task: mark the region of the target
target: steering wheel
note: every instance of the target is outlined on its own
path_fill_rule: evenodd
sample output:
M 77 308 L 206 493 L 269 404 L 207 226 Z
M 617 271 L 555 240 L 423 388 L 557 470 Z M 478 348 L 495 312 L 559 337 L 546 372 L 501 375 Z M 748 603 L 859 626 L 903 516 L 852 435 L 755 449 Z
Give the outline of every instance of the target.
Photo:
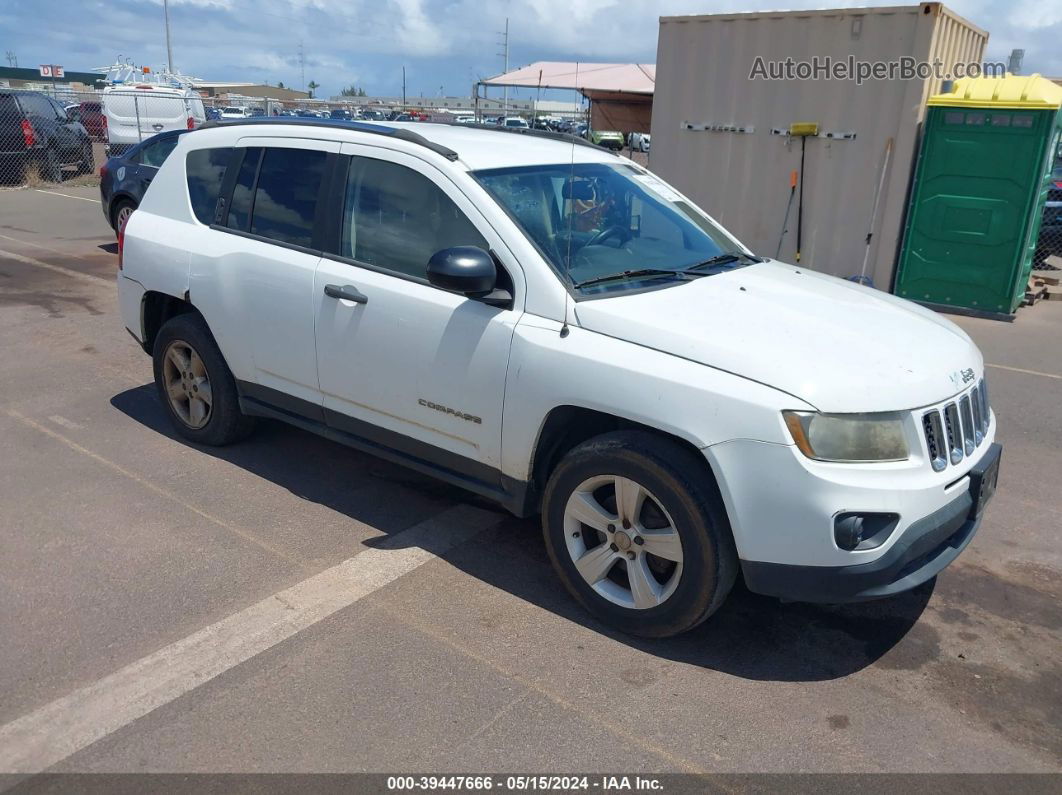
M 631 237 L 631 231 L 620 225 L 612 225 L 594 234 L 592 238 L 586 243 L 586 247 L 602 244 L 606 240 L 615 237 L 619 238 L 621 243 L 624 242 Z

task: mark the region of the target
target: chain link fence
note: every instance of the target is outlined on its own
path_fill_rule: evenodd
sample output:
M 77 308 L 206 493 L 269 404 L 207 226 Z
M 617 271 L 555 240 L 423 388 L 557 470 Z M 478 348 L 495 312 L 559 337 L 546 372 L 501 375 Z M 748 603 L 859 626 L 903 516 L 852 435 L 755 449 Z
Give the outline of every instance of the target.
M 58 183 L 76 179 L 91 180 L 103 158 L 105 131 L 95 126 L 95 137 L 90 131 L 92 123 L 82 124 L 81 119 L 102 118 L 98 96 L 94 93 L 82 95 L 67 91 L 46 92 L 0 88 L 0 187 L 42 183 Z
M 1044 209 L 1034 261 L 1034 268 L 1040 270 L 1062 270 L 1062 158 L 1055 161 L 1046 203 Z
M 0 87 L 0 188 L 32 184 L 70 182 L 91 184 L 108 156 L 119 154 L 161 131 L 196 128 L 208 120 L 266 117 L 324 118 L 373 121 L 451 121 L 474 118 L 473 110 L 447 110 L 420 106 L 415 102 L 373 105 L 350 101 L 331 101 L 312 99 L 283 100 L 233 95 L 205 98 L 190 90 L 158 85 L 79 92 L 60 85 L 48 90 L 13 89 Z M 586 117 L 582 114 L 568 118 L 543 116 L 536 120 L 523 113 L 527 125 L 573 132 Z M 497 111 L 480 113 L 480 123 L 496 122 Z

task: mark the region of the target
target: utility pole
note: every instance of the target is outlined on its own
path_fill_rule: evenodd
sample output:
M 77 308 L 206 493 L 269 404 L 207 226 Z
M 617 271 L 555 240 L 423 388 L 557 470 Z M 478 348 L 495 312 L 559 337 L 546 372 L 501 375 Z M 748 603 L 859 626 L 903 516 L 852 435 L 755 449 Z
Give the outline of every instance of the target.
M 302 90 L 306 92 L 305 67 L 305 61 L 303 45 L 303 42 L 300 38 L 298 49 L 298 56 L 300 68 Z
M 168 0 L 163 0 L 164 9 L 165 31 L 167 54 L 168 71 L 172 73 L 175 71 L 173 61 L 171 44 L 170 29 L 168 10 Z
M 11 50 L 7 50 L 5 54 L 7 60 L 10 67 L 14 68 L 18 68 L 18 62 L 17 55 Z
M 405 109 L 406 103 L 406 71 L 404 65 L 402 68 L 402 108 Z
M 504 58 L 504 70 L 503 74 L 509 72 L 509 18 L 505 18 L 505 26 L 504 31 L 497 34 L 503 37 L 499 44 L 504 50 L 497 55 Z M 507 115 L 508 105 L 508 86 L 506 85 L 503 92 L 503 116 Z

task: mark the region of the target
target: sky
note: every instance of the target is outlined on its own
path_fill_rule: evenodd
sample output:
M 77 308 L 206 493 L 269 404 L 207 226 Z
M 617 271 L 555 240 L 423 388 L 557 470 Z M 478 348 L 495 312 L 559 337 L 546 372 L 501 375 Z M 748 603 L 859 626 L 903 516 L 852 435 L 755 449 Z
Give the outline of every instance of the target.
M 358 85 L 373 95 L 401 95 L 402 67 L 406 68 L 407 96 L 469 95 L 473 81 L 503 72 L 501 34 L 508 16 L 511 68 L 538 60 L 655 62 L 659 15 L 790 8 L 853 7 L 868 3 L 823 0 L 767 0 L 761 3 L 730 0 L 398 0 L 169 0 L 173 62 L 182 73 L 212 81 L 266 82 L 300 88 L 311 80 L 321 84 L 316 96 L 337 95 L 343 86 Z M 13 51 L 22 67 L 55 62 L 70 70 L 85 70 L 113 63 L 119 55 L 144 65 L 165 66 L 166 56 L 162 0 L 0 0 L 0 56 Z M 1054 0 L 951 0 L 945 5 L 991 33 L 986 60 L 1005 61 L 1013 47 L 1026 49 L 1023 72 L 1062 76 L 1062 3 Z M 904 0 L 889 0 L 879 5 L 899 5 Z M 300 43 L 306 72 L 300 68 Z

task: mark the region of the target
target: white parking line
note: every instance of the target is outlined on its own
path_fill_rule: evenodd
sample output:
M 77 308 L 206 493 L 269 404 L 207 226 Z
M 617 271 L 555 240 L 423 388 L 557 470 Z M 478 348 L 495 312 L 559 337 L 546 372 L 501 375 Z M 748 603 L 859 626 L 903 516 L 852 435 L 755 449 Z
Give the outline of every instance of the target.
M 93 274 L 80 272 L 75 270 L 52 264 L 30 257 L 5 250 L 0 249 L 0 259 L 8 259 L 19 262 L 54 271 L 64 275 L 83 280 L 89 280 L 95 283 L 101 282 L 110 283 L 114 283 L 114 277 L 107 278 Z
M 1062 380 L 1062 375 L 1033 370 L 1026 369 L 1007 366 L 996 364 L 986 363 L 985 366 L 1003 370 L 1049 378 L 1051 379 Z
M 35 191 L 41 193 L 49 195 L 59 196 L 72 199 L 92 202 L 99 204 L 99 198 L 92 198 L 77 196 L 58 192 L 39 189 L 35 189 Z
M 124 667 L 110 675 L 0 727 L 0 772 L 28 774 L 40 772 L 82 749 L 376 591 L 500 521 L 501 515 L 461 504 L 396 535 L 390 549 L 372 548 Z

